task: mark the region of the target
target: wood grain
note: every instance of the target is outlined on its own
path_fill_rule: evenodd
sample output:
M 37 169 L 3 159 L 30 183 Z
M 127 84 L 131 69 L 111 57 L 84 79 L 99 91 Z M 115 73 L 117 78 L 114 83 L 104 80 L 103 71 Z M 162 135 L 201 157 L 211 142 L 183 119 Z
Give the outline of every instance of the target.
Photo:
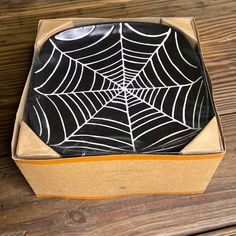
M 0 78 L 0 157 L 0 214 L 0 235 L 7 235 L 189 235 L 193 234 L 212 235 L 234 235 L 236 222 L 236 164 L 235 160 L 236 152 L 235 146 L 236 140 L 236 31 L 235 25 L 236 19 L 236 2 L 232 0 L 212 0 L 198 1 L 190 0 L 172 1 L 162 0 L 158 1 L 150 0 L 145 1 L 137 0 L 72 0 L 68 1 L 58 0 L 3 0 L 0 7 Z M 27 74 L 30 66 L 38 20 L 44 18 L 75 17 L 128 17 L 154 16 L 195 16 L 200 35 L 202 49 L 206 64 L 212 79 L 216 104 L 221 116 L 227 144 L 227 153 L 205 193 L 200 195 L 164 196 L 136 196 L 113 199 L 87 201 L 71 199 L 41 199 L 34 197 L 32 191 L 9 156 L 10 141 L 15 113 Z
M 236 226 L 232 226 L 234 227 L 229 227 L 217 230 L 215 230 L 213 231 L 200 234 L 197 235 L 202 236 L 235 236 L 236 232 Z

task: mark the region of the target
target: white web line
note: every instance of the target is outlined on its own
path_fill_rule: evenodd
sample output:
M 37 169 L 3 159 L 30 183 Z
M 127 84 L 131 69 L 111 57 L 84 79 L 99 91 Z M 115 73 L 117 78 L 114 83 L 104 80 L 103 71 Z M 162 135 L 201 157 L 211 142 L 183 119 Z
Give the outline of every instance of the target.
M 183 123 L 176 119 L 163 112 L 163 111 L 158 109 L 154 106 L 151 104 L 150 104 L 144 100 L 133 93 L 128 91 L 129 93 L 138 99 L 141 100 L 146 104 L 152 108 L 158 111 L 159 112 L 164 113 L 166 117 L 170 118 L 172 122 L 173 121 L 174 121 L 182 125 L 183 126 L 184 126 L 190 129 L 194 129 L 193 128 L 189 126 L 185 123 Z
M 86 140 L 70 140 L 67 142 L 78 143 L 83 143 L 91 145 L 103 147 L 111 149 L 116 149 L 122 151 L 126 151 L 126 149 L 122 148 L 120 148 L 112 146 L 106 144 L 102 144 L 97 142 L 93 142 Z
M 159 53 L 156 53 L 158 60 L 162 68 L 167 75 L 174 84 L 178 85 L 178 84 L 172 77 L 168 72 L 163 64 L 159 55 Z
M 184 132 L 188 131 L 188 129 L 184 129 L 173 133 L 163 138 L 162 138 L 156 142 L 155 142 L 148 146 L 143 149 L 144 153 L 149 153 L 161 151 L 168 150 L 171 148 L 173 148 L 179 146 L 186 145 L 186 141 L 177 144 L 173 146 L 168 146 L 170 145 L 177 141 L 178 142 L 184 140 L 185 140 L 190 137 L 194 136 L 200 130 L 193 130 L 192 132 L 180 137 L 173 139 L 172 140 L 167 142 L 163 145 L 160 146 L 162 147 L 154 150 L 148 151 L 146 152 L 145 150 L 167 139 Z
M 82 115 L 84 120 L 86 120 L 86 117 L 80 106 L 78 104 L 72 97 L 73 96 L 68 96 L 67 94 L 67 96 L 76 106 Z M 79 98 L 77 96 L 76 97 L 79 101 Z M 86 109 L 88 108 L 86 107 L 85 107 Z M 83 104 L 82 101 L 81 103 Z
M 35 74 L 36 74 L 42 71 L 47 65 L 50 61 L 54 54 L 55 48 L 54 46 L 53 48 L 50 56 L 46 62 L 41 68 L 36 71 L 35 70 Z
M 185 96 L 183 108 L 182 117 L 184 123 L 186 123 L 186 117 L 185 113 L 186 107 L 187 102 L 190 91 L 192 88 L 193 83 L 192 85 L 191 83 L 190 87 L 189 87 L 187 92 Z
M 140 110 L 140 111 L 131 116 L 131 118 L 135 118 L 133 117 L 137 116 L 142 113 L 148 111 L 146 110 L 150 110 L 153 108 L 150 107 L 143 110 Z M 158 110 L 158 112 L 159 112 L 159 111 Z M 136 121 L 135 120 L 135 122 L 136 122 Z
M 98 72 L 89 67 L 77 60 L 71 57 L 64 52 L 59 49 L 51 39 L 49 39 L 49 40 L 53 46 L 54 47 L 60 52 L 60 57 L 58 61 L 56 66 L 53 71 L 43 84 L 42 84 L 35 89 L 38 91 L 38 89 L 44 86 L 50 79 L 53 75 L 57 69 L 57 68 L 59 65 L 63 55 L 67 57 L 71 60 L 75 61 L 77 63 L 81 64 L 82 68 L 85 67 L 86 67 L 91 70 L 95 73 L 99 74 L 100 75 L 105 79 L 106 79 L 115 84 L 119 87 L 122 87 L 119 84 L 111 80 L 105 76 L 104 76 Z M 82 76 L 83 72 L 82 74 L 81 72 L 81 78 Z
M 181 91 L 181 89 L 183 86 L 182 87 L 178 87 L 178 90 L 176 95 L 174 101 L 172 108 L 172 116 L 173 118 L 175 114 L 176 104 L 177 100 Z
M 79 127 L 72 132 L 68 137 L 64 137 L 66 138 L 61 142 L 57 144 L 53 144 L 57 146 L 58 146 L 62 144 L 66 141 L 68 141 L 70 137 L 71 137 L 79 130 L 84 126 L 87 124 L 88 124 L 88 122 L 96 116 L 99 112 L 100 111 L 105 107 L 106 107 L 108 103 L 109 103 L 117 97 L 122 91 L 121 92 L 115 95 L 114 95 L 112 99 L 107 101 L 105 104 L 92 115 Z
M 103 61 L 107 60 L 116 55 L 121 53 L 121 50 L 119 50 L 114 53 L 106 57 L 96 61 L 91 61 L 93 62 L 86 63 L 86 65 L 91 65 L 96 64 Z M 91 68 L 93 70 L 90 66 L 89 68 Z
M 177 67 L 170 57 L 165 47 L 165 45 L 163 45 L 163 48 L 168 59 L 173 66 L 184 78 L 190 82 L 192 82 L 181 70 Z
M 130 54 L 124 53 L 125 56 L 135 59 L 143 60 L 145 61 L 149 58 L 136 56 Z M 137 63 L 146 63 L 144 62 L 140 62 L 140 61 Z M 127 59 L 127 61 L 128 61 L 128 60 Z M 132 60 L 131 59 L 131 61 L 132 61 Z
M 123 66 L 121 65 L 119 66 L 114 68 L 108 71 L 104 72 L 103 71 L 103 75 L 105 75 L 109 74 L 108 77 L 112 71 L 112 74 L 114 70 L 115 72 L 117 69 L 121 69 L 119 68 Z M 117 62 L 121 62 L 119 61 L 121 60 L 117 61 Z
M 197 104 L 199 97 L 200 92 L 203 84 L 203 81 L 201 81 L 201 83 L 199 87 L 199 88 L 195 102 L 194 107 L 192 121 L 192 125 L 194 128 L 195 124 L 194 121 L 196 110 Z
M 126 114 L 127 113 L 123 110 L 119 108 L 115 107 L 107 106 L 108 108 L 122 112 Z
M 66 87 L 63 91 L 64 93 L 70 85 L 74 78 L 77 71 L 78 64 L 76 63 L 75 62 L 75 67 L 72 77 Z M 82 68 L 81 67 L 81 69 L 82 69 Z
M 122 50 L 130 52 L 136 54 L 134 53 L 139 54 L 141 54 L 150 56 L 152 53 L 143 52 L 139 51 L 135 51 L 127 48 L 125 48 Z
M 123 74 L 122 70 L 120 70 L 116 72 L 109 75 L 109 77 L 111 77 L 115 76 L 115 78 L 117 78 Z M 117 77 L 117 75 L 118 75 L 118 76 Z
M 194 129 L 194 125 L 191 127 L 186 124 L 186 118 L 185 120 L 186 112 L 186 106 L 189 93 L 193 85 L 194 84 L 198 82 L 202 77 L 201 75 L 197 80 L 188 84 L 186 84 L 178 86 L 173 86 L 159 87 L 158 89 L 168 89 L 166 90 L 161 102 L 161 106 L 160 110 L 158 109 L 150 103 L 151 98 L 148 102 L 143 99 L 142 100 L 142 95 L 138 96 L 135 94 L 133 93 L 137 90 L 141 90 L 143 89 L 137 88 L 139 89 L 133 89 L 127 91 L 136 97 L 141 100 L 148 105 L 154 108 L 163 113 L 171 119 L 173 119 L 173 121 L 175 121 L 189 128 L 190 128 Z M 178 96 L 180 92 L 183 87 L 188 87 L 189 85 L 189 87 L 184 100 L 183 110 L 182 113 L 183 123 L 174 118 L 174 114 L 176 107 L 176 102 L 178 98 Z M 174 88 L 175 87 L 179 88 L 173 104 L 172 107 L 172 114 L 171 116 L 167 114 L 163 111 L 164 102 L 168 92 L 170 88 Z M 198 93 L 197 98 L 195 101 L 195 105 L 194 105 L 195 107 L 199 96 L 199 94 Z M 199 90 L 200 91 L 203 81 L 202 80 Z M 157 96 L 157 93 L 156 96 L 153 102 L 154 103 Z M 143 90 L 147 90 L 146 88 Z M 150 89 L 154 89 L 152 88 L 150 88 Z M 157 89 L 158 88 L 154 88 L 155 89 Z M 194 113 L 195 115 L 195 112 Z
M 94 87 L 96 80 L 95 82 L 96 78 L 96 73 L 94 73 L 93 82 L 91 86 L 89 91 L 93 91 L 93 87 Z
M 85 59 L 90 58 L 103 53 L 111 49 L 120 43 L 119 42 L 118 40 L 115 44 L 113 44 L 109 47 L 105 48 L 105 49 L 93 54 L 87 56 L 76 58 L 77 60 L 81 60 Z
M 92 106 L 94 110 L 97 111 L 97 110 L 94 104 L 93 105 L 93 100 L 92 102 L 86 94 L 85 92 L 84 95 L 87 99 L 91 105 L 91 108 Z
M 119 31 L 120 37 L 121 51 L 122 65 L 123 82 L 123 88 L 125 85 L 125 72 L 124 57 L 123 46 L 123 42 L 122 27 L 122 23 L 119 24 L 120 28 Z
M 165 43 L 169 36 L 171 32 L 171 29 L 169 29 L 165 34 L 166 36 L 160 45 L 159 43 L 158 46 L 156 49 L 151 55 L 144 65 L 134 78 L 128 83 L 126 87 L 130 86 L 128 85 L 131 84 L 136 78 L 137 80 L 137 78 L 144 69 L 149 62 L 152 61 L 153 56 L 157 53 L 160 47 Z
M 36 92 L 42 95 L 63 95 L 78 94 L 91 93 L 96 92 L 100 92 L 115 91 L 121 91 L 121 88 L 116 88 L 118 89 L 105 89 L 97 90 L 81 91 L 76 91 L 66 92 L 56 93 L 58 94 L 54 93 L 53 94 L 51 93 L 43 93 L 39 91 Z
M 97 69 L 97 71 L 100 71 L 108 68 L 114 66 L 115 64 L 120 63 L 122 61 L 122 59 L 119 60 L 114 62 L 115 62 L 104 67 Z M 103 74 L 103 73 L 109 73 L 111 70 L 109 70 L 105 72 L 100 72 L 100 75 L 101 73 Z M 112 69 L 113 70 L 113 69 Z
M 163 107 L 165 99 L 169 91 L 169 88 L 166 89 L 168 90 L 166 90 L 161 102 L 160 110 L 163 111 Z
M 128 91 L 133 92 L 131 91 L 146 90 L 160 89 L 169 88 L 178 88 L 187 87 L 192 85 L 196 83 L 201 79 L 202 79 L 202 76 L 198 77 L 195 81 L 191 81 L 191 83 L 184 84 L 178 85 L 173 85 L 157 86 L 153 87 L 153 84 L 152 87 L 148 87 L 142 88 L 143 87 L 137 88 L 128 88 L 127 87 Z
M 180 141 L 184 140 L 189 137 L 194 135 L 199 132 L 199 130 L 196 130 L 192 131 L 192 132 L 180 137 L 178 137 L 167 142 L 164 142 L 166 143 L 161 146 L 164 147 L 165 147 L 172 144 L 177 141 L 179 142 Z M 169 138 L 182 132 L 176 132 L 172 134 L 167 136 L 167 138 Z M 165 140 L 166 138 L 165 136 L 162 140 L 161 138 L 161 141 Z M 184 132 L 189 131 L 187 130 L 180 130 Z
M 190 66 L 194 68 L 197 68 L 197 66 L 193 65 L 185 59 L 180 50 L 177 37 L 177 33 L 175 31 L 175 38 L 176 46 L 178 50 L 179 54 L 184 61 Z
M 112 129 L 117 130 L 124 133 L 129 134 L 129 132 L 119 128 L 104 124 L 99 123 L 95 123 L 89 122 L 89 125 L 97 126 L 106 127 Z
M 47 99 L 52 103 L 56 110 L 60 118 L 63 130 L 64 135 L 64 139 L 66 136 L 66 128 L 62 117 L 61 113 L 58 108 L 57 106 L 51 98 L 48 97 L 50 96 L 46 96 Z M 49 136 L 50 138 L 50 135 Z
M 50 74 L 46 80 L 46 81 L 36 88 L 35 89 L 37 92 L 38 90 L 38 89 L 44 86 L 51 78 L 56 71 L 61 61 L 63 54 L 60 54 L 59 60 L 58 61 L 56 65 L 51 74 Z
M 132 130 L 132 126 L 130 117 L 128 104 L 127 101 L 127 95 L 126 91 L 124 92 L 125 100 L 126 110 L 128 122 L 130 131 L 130 135 L 131 141 L 133 147 L 133 151 L 137 151 L 136 150 L 134 142 L 135 141 L 133 135 Z
M 128 127 L 130 127 L 128 125 L 123 123 L 116 120 L 106 119 L 108 118 L 103 118 L 99 117 L 99 118 L 94 117 L 93 119 L 102 120 L 115 123 L 118 124 Z
M 188 131 L 190 129 L 182 129 L 184 130 L 180 130 L 170 134 L 160 139 L 144 148 L 143 150 L 145 150 L 155 145 L 156 145 L 161 142 L 171 137 L 181 133 L 184 132 Z
M 62 97 L 58 95 L 56 95 L 66 106 L 70 111 L 73 116 L 74 119 L 76 123 L 76 126 L 79 127 L 79 124 L 78 119 L 77 119 L 75 114 L 71 108 L 68 104 L 63 98 L 62 100 Z
M 67 77 L 70 71 L 71 65 L 71 59 L 69 59 L 69 65 L 67 69 L 67 71 L 64 77 L 61 82 L 54 91 L 53 94 L 55 94 L 60 88 L 62 84 L 63 84 Z
M 155 44 L 147 43 L 140 42 L 133 40 L 130 39 L 124 36 L 123 35 L 123 39 L 128 41 L 132 43 L 138 44 L 139 45 L 152 46 L 152 47 L 155 46 L 159 46 L 159 44 Z
M 151 37 L 155 38 L 158 37 L 165 36 L 166 34 L 166 32 L 161 34 L 158 34 L 156 35 L 143 33 L 133 28 L 130 24 L 126 23 L 125 24 L 129 29 L 137 34 L 142 35 L 140 36 Z
M 39 124 L 39 128 L 40 128 L 39 132 L 39 136 L 43 135 L 42 134 L 42 126 L 40 118 L 37 110 L 35 106 L 33 104 L 33 108 L 36 114 Z
M 87 106 L 80 97 L 76 94 L 75 93 L 75 97 L 80 101 L 87 112 L 90 117 L 91 115 L 91 113 Z M 85 120 L 87 120 L 86 117 Z M 85 115 L 84 116 L 85 118 Z
M 74 92 L 76 90 L 79 85 L 80 82 L 83 76 L 84 67 L 82 65 L 81 70 L 80 76 L 75 86 L 74 85 L 74 89 L 71 91 Z
M 47 116 L 44 110 L 39 102 L 39 101 L 36 97 L 36 100 L 42 112 L 45 119 L 47 130 L 47 136 L 46 145 L 49 141 L 50 137 L 50 127 Z
M 164 113 L 163 115 L 155 117 L 144 122 L 134 128 L 133 131 L 134 131 L 139 128 L 146 124 L 148 124 L 148 123 L 153 121 L 156 120 L 157 120 L 165 116 Z
M 92 137 L 95 138 L 101 139 L 105 139 L 111 141 L 118 142 L 129 146 L 132 147 L 132 145 L 130 143 L 120 140 L 110 137 L 101 136 L 97 135 L 93 135 Z M 91 138 L 91 136 L 92 135 L 84 134 L 80 134 L 72 136 L 75 138 L 78 137 L 86 137 Z
M 201 126 L 200 125 L 201 121 L 200 123 L 201 117 L 202 107 L 204 99 L 204 97 L 203 97 L 201 102 L 199 111 L 198 120 L 198 128 L 200 129 Z
M 150 113 L 134 121 L 132 124 L 135 125 L 135 123 L 136 123 L 143 119 L 144 120 L 148 118 L 148 117 L 159 113 L 160 112 L 153 112 L 151 113 Z M 147 108 L 150 109 L 151 111 L 151 108 Z M 142 112 L 143 112 L 143 111 L 142 110 Z

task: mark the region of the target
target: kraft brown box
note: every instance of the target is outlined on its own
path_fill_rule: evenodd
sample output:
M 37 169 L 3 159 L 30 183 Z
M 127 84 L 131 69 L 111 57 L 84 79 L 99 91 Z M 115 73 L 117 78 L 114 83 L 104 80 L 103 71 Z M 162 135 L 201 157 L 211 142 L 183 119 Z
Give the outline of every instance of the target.
M 26 123 L 25 110 L 25 105 L 28 94 L 28 89 L 31 76 L 31 71 L 26 82 L 16 117 L 12 142 L 12 157 L 38 197 L 62 197 L 88 199 L 92 199 L 114 197 L 135 194 L 187 194 L 202 193 L 206 188 L 223 157 L 225 152 L 225 144 L 218 114 L 214 117 L 194 140 L 185 147 L 179 155 L 151 155 L 141 154 L 137 155 L 133 154 L 65 158 L 61 158 L 59 154 L 42 142 Z M 148 17 L 144 18 L 119 19 L 89 18 L 77 18 L 46 20 L 39 21 L 38 32 L 35 44 L 35 55 L 47 39 L 54 34 L 62 30 L 76 26 L 105 22 L 126 21 L 154 22 L 173 26 L 182 31 L 186 36 L 192 45 L 199 44 L 199 37 L 196 28 L 195 22 L 193 18 L 166 18 Z M 209 86 L 212 94 L 212 88 L 209 76 L 207 72 Z

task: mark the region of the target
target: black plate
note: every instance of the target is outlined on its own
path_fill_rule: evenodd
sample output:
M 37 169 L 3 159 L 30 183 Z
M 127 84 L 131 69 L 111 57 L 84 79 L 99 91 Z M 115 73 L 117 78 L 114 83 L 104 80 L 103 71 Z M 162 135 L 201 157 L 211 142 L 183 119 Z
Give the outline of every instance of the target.
M 203 67 L 198 56 L 198 48 L 193 49 L 182 33 L 171 27 L 150 23 L 119 22 L 84 26 L 65 30 L 48 39 L 35 59 L 30 89 L 29 104 L 29 122 L 31 127 L 41 139 L 64 157 L 131 153 L 174 153 L 178 152 L 195 137 L 214 115 L 214 110 L 208 90 L 207 82 Z

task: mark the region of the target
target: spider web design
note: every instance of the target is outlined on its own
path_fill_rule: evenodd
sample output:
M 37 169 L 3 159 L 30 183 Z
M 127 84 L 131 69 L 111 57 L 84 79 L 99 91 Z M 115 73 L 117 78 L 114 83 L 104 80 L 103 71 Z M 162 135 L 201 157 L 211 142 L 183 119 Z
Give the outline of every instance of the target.
M 208 121 L 212 115 L 207 89 L 201 67 L 197 57 L 185 38 L 178 32 L 172 28 L 155 24 L 125 23 L 118 23 L 97 25 L 84 27 L 87 33 L 77 39 L 68 40 L 67 33 L 76 35 L 75 29 L 70 29 L 50 38 L 45 44 L 39 55 L 35 68 L 30 100 L 30 116 L 31 126 L 40 138 L 63 156 L 82 155 L 80 156 L 128 153 L 178 152 L 197 134 Z M 152 29 L 154 28 L 158 29 L 155 33 Z

